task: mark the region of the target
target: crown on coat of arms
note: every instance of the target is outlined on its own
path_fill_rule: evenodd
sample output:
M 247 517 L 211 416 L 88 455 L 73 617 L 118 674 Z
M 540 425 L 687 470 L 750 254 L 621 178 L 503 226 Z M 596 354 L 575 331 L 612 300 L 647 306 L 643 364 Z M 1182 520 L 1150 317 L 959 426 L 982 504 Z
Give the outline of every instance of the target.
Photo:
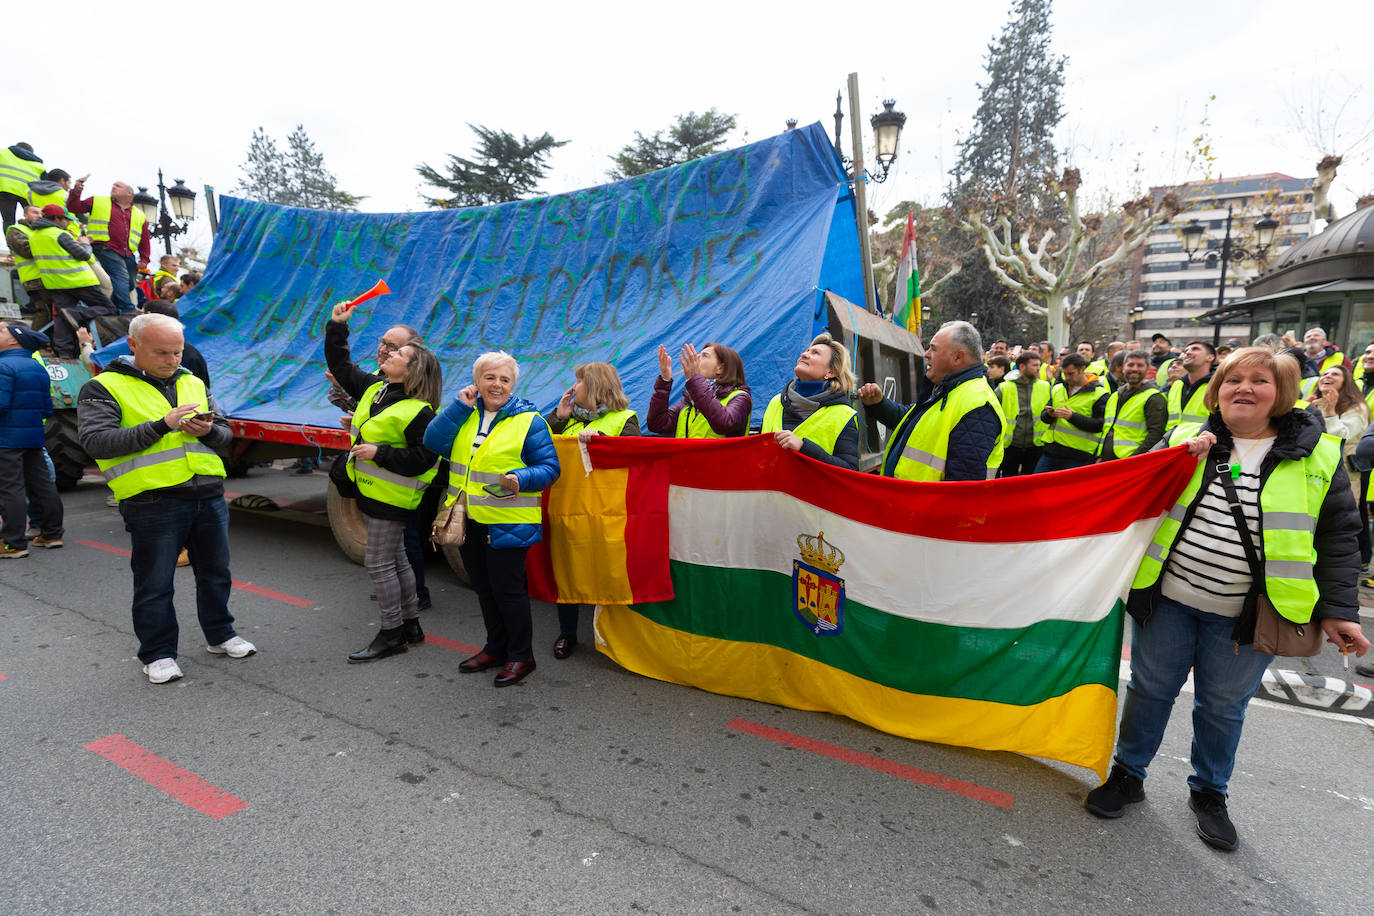
M 802 559 L 813 566 L 833 574 L 837 573 L 839 568 L 845 562 L 845 556 L 839 548 L 825 541 L 823 531 L 816 536 L 804 535 L 798 536 L 797 543 Z

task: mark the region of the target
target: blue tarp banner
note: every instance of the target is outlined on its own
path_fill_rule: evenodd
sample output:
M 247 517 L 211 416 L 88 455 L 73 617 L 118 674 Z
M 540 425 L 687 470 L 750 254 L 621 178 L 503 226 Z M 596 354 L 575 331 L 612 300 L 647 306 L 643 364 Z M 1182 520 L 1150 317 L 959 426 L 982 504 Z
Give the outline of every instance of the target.
M 443 364 L 445 402 L 471 380 L 472 361 L 485 350 L 507 350 L 521 367 L 516 392 L 547 410 L 573 382 L 576 364 L 601 359 L 617 366 L 634 409 L 646 414 L 661 342 L 674 355 L 676 398 L 682 383 L 675 356 L 682 344 L 717 341 L 740 351 L 754 395 L 755 419 L 790 376 L 797 354 L 825 323 L 823 289 L 863 302 L 853 204 L 837 156 L 819 123 L 657 173 L 579 191 L 489 207 L 393 214 L 364 214 L 289 208 L 222 196 L 221 224 L 203 282 L 180 302 L 188 338 L 208 359 L 217 403 L 231 417 L 335 427 L 339 411 L 328 402 L 322 336 L 333 303 L 354 297 L 384 278 L 394 292 L 358 307 L 351 321 L 353 354 L 360 360 L 375 356 L 376 341 L 392 324 L 414 325 Z

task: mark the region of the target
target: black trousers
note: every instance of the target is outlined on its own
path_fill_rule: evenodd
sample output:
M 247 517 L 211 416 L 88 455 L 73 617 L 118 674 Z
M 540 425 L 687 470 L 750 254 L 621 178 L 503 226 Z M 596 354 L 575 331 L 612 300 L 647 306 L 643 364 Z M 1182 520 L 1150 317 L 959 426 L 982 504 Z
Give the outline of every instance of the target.
M 527 661 L 533 659 L 531 607 L 527 589 L 525 566 L 526 547 L 493 549 L 488 541 L 488 527 L 469 518 L 466 523 L 466 538 L 459 551 L 478 597 L 487 632 L 483 652 L 510 662 Z
M 95 317 L 116 315 L 114 306 L 97 285 L 70 289 L 51 289 L 55 312 L 52 330 L 52 341 L 54 350 L 59 356 L 72 357 L 77 355 L 77 341 L 74 328 L 65 318 L 69 318 L 79 325 L 84 325 Z
M 1043 446 L 1018 447 L 1010 446 L 1004 449 L 1004 459 L 999 473 L 999 477 L 1008 477 L 1028 475 L 1032 474 L 1043 451 Z
M 0 516 L 4 517 L 0 525 L 0 540 L 18 550 L 27 546 L 26 529 L 27 518 L 26 504 L 32 504 L 38 511 L 41 533 L 47 538 L 61 538 L 63 534 L 63 506 L 54 483 L 50 478 L 41 446 L 21 449 L 0 448 Z

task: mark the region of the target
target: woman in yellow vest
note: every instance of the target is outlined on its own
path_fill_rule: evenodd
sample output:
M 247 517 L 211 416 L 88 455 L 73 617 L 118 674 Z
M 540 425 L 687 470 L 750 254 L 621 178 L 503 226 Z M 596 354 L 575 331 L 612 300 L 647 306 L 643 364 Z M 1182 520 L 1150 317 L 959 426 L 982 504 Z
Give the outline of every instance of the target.
M 591 362 L 575 367 L 575 384 L 565 392 L 557 406 L 545 417 L 554 435 L 576 435 L 584 441 L 593 436 L 641 436 L 638 416 L 629 407 L 620 377 L 614 366 L 604 362 Z M 558 607 L 559 635 L 552 647 L 555 659 L 567 659 L 577 645 L 577 633 L 581 604 L 559 603 Z
M 788 381 L 781 392 L 770 401 L 765 412 L 761 433 L 772 433 L 784 449 L 798 451 L 812 459 L 857 471 L 859 435 L 855 411 L 851 403 L 851 393 L 856 387 L 847 349 L 826 332 L 815 338 L 799 357 L 794 369 L 794 379 Z
M 1252 646 L 1258 613 L 1274 613 L 1257 605 L 1258 596 L 1265 595 L 1282 618 L 1293 625 L 1318 626 L 1341 651 L 1364 655 L 1370 643 L 1362 634 L 1358 615 L 1356 530 L 1359 523 L 1337 442 L 1324 434 L 1321 422 L 1309 412 L 1292 407 L 1299 388 L 1297 366 L 1266 348 L 1250 347 L 1234 351 L 1212 377 L 1205 394 L 1206 423 L 1181 424 L 1156 447 L 1183 444 L 1200 460 L 1191 480 L 1158 529 L 1137 570 L 1126 605 L 1132 619 L 1131 668 L 1113 768 L 1105 784 L 1089 793 L 1084 806 L 1098 817 L 1119 818 L 1128 804 L 1143 800 L 1146 769 L 1157 752 L 1177 696 L 1191 670 L 1195 673 L 1190 804 L 1201 840 L 1217 849 L 1233 850 L 1239 842 L 1227 810 L 1227 791 L 1246 709 L 1273 657 Z
M 460 673 L 473 673 L 501 666 L 493 684 L 499 688 L 517 683 L 534 670 L 531 613 L 525 571 L 525 557 L 529 547 L 541 540 L 542 510 L 539 492 L 554 484 L 561 470 L 547 424 L 530 401 L 512 395 L 520 370 L 514 358 L 502 351 L 479 355 L 473 369 L 474 384 L 465 387 L 438 416 L 425 435 L 424 444 L 434 453 L 450 457 L 448 503 L 463 497 L 467 504 L 466 539 L 459 551 L 480 603 L 487 636 L 482 650 L 459 663 Z
M 420 625 L 415 575 L 404 549 L 404 531 L 409 520 L 416 514 L 426 487 L 436 473 L 437 457 L 424 446 L 424 437 L 441 397 L 441 368 L 435 355 L 421 345 L 412 343 L 391 352 L 379 367 L 381 379 L 362 390 L 348 391 L 359 402 L 350 422 L 352 446 L 344 461 L 337 463 L 330 476 L 343 494 L 354 497 L 367 522 L 365 566 L 372 581 L 381 617 L 381 629 L 368 646 L 348 656 L 349 663 L 371 662 L 406 650 L 408 646 L 423 643 L 424 635 Z
M 717 343 L 707 343 L 699 353 L 690 343 L 684 346 L 679 357 L 685 381 L 682 399 L 670 408 L 669 399 L 672 387 L 672 364 L 666 348 L 660 344 L 658 351 L 660 373 L 655 383 L 647 418 L 647 426 L 651 432 L 681 438 L 721 438 L 747 435 L 752 405 L 751 391 L 746 384 L 743 361 L 735 350 Z

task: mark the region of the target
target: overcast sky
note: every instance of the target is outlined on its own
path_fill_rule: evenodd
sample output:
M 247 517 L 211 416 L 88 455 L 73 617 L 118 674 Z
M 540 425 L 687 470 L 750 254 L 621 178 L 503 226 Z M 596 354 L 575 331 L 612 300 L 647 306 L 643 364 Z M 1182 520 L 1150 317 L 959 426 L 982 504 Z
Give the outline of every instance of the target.
M 781 132 L 788 117 L 832 127 L 835 96 L 852 70 L 859 73 L 864 121 L 889 97 L 909 116 L 892 178 L 872 192 L 869 204 L 880 214 L 902 199 L 936 203 L 977 102 L 986 49 L 1008 19 L 1009 0 L 855 5 L 694 0 L 688 3 L 461 3 L 400 0 L 374 4 L 260 2 L 69 3 L 62 8 L 71 33 L 58 37 L 72 66 L 20 61 L 10 43 L 4 98 L 5 144 L 26 139 L 50 165 L 91 176 L 91 188 L 103 191 L 114 179 L 155 186 L 156 172 L 232 193 L 255 126 L 265 127 L 283 148 L 290 129 L 302 122 L 345 190 L 366 196 L 364 210 L 421 210 L 416 164 L 471 153 L 470 123 L 572 141 L 554 154 L 545 193 L 602 184 L 610 155 L 634 137 L 667 126 L 678 113 L 712 108 L 737 115 L 739 144 Z M 1374 9 L 1368 0 L 1328 0 L 1315 11 L 1289 2 L 1058 0 L 1054 6 L 1054 49 L 1068 57 L 1060 142 L 1083 173 L 1086 193 L 1124 198 L 1146 187 L 1194 178 L 1183 158 L 1205 115 L 1221 175 L 1277 171 L 1304 178 L 1315 174 L 1316 147 L 1296 124 L 1292 110 L 1322 102 L 1345 144 L 1374 128 L 1374 67 L 1366 56 Z M 1372 144 L 1367 140 L 1340 170 L 1334 198 L 1342 212 L 1374 187 Z M 203 219 L 193 239 L 208 244 Z

